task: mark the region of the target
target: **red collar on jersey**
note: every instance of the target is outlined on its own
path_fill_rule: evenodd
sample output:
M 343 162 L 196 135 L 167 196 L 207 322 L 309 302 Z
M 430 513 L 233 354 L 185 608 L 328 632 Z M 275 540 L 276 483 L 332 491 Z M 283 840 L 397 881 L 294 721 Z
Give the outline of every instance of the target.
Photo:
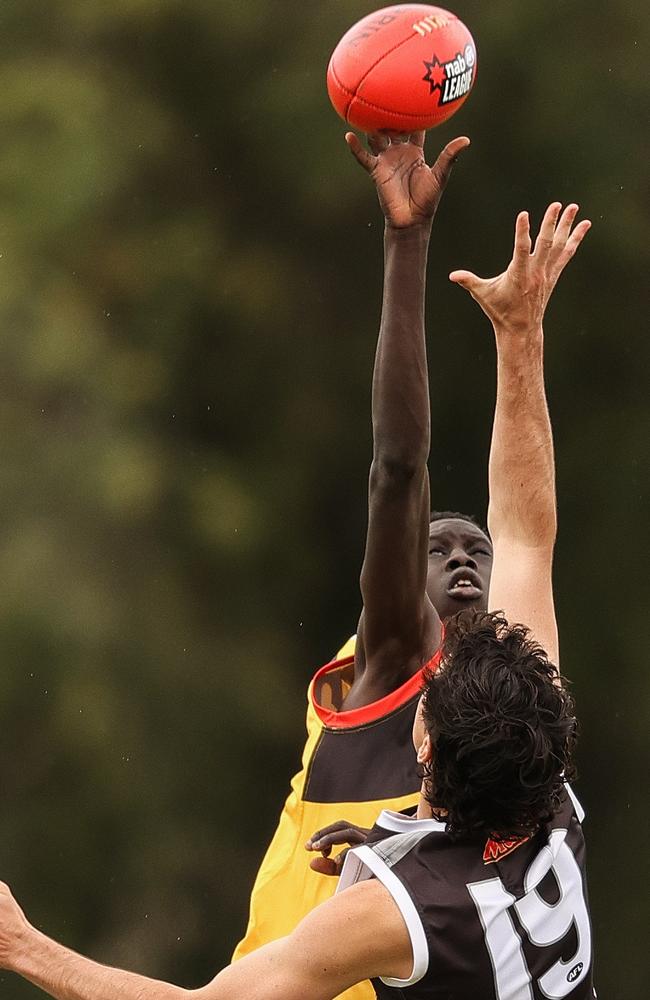
M 362 707 L 346 711 L 336 711 L 319 704 L 315 697 L 316 686 L 327 673 L 344 668 L 354 662 L 354 656 L 332 661 L 320 669 L 313 678 L 309 690 L 309 698 L 321 722 L 327 727 L 343 729 L 361 726 L 376 721 L 401 707 L 421 692 L 424 670 L 437 670 L 441 654 L 439 650 L 421 669 L 398 688 L 382 698 Z

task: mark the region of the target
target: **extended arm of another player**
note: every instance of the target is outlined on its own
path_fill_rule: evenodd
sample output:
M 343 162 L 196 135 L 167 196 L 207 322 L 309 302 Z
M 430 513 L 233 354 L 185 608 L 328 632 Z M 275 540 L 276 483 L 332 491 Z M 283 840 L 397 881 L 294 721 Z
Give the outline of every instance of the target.
M 311 912 L 291 935 L 264 947 L 223 970 L 206 987 L 190 990 L 90 961 L 48 938 L 29 924 L 6 887 L 0 888 L 0 967 L 19 974 L 58 1000 L 306 1000 L 331 1000 L 350 986 L 374 976 L 406 978 L 411 974 L 413 960 L 409 934 L 399 910 L 386 889 L 376 879 L 353 886 Z
M 555 202 L 546 211 L 532 255 L 528 216 L 522 212 L 517 219 L 513 259 L 504 274 L 485 281 L 467 272 L 454 272 L 450 277 L 468 289 L 492 321 L 497 344 L 497 396 L 489 465 L 489 496 L 488 525 L 495 549 L 489 599 L 489 608 L 503 610 L 509 621 L 525 623 L 556 665 L 559 657 L 558 639 L 552 588 L 552 563 L 556 532 L 556 506 L 553 440 L 544 387 L 543 344 L 543 318 L 548 300 L 561 273 L 590 227 L 586 220 L 572 229 L 579 206 L 570 204 L 560 217 L 561 206 Z

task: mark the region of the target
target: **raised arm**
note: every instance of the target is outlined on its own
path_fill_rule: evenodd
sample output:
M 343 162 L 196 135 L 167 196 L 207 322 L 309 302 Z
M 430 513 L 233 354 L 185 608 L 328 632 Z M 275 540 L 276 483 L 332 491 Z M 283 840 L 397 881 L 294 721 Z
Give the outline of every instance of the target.
M 424 133 L 414 134 L 408 142 L 373 136 L 368 153 L 352 133 L 345 136 L 356 158 L 374 180 L 385 219 L 384 248 L 384 287 L 380 329 L 375 361 L 372 398 L 373 456 L 369 480 L 369 520 L 361 582 L 363 605 L 355 663 L 355 681 L 344 708 L 358 707 L 383 696 L 414 674 L 435 652 L 440 638 L 440 621 L 426 593 L 429 511 L 429 485 L 427 463 L 430 441 L 430 420 L 424 318 L 426 267 L 432 220 L 456 157 L 470 141 L 461 137 L 448 144 L 430 169 L 423 154 Z
M 517 217 L 513 258 L 504 274 L 486 280 L 466 271 L 453 271 L 449 278 L 467 289 L 492 321 L 497 345 L 497 397 L 489 464 L 489 495 L 488 526 L 495 549 L 488 608 L 503 610 L 509 621 L 526 624 L 556 666 L 559 662 L 558 638 L 552 587 L 552 563 L 556 532 L 556 507 L 553 441 L 545 394 L 543 360 L 543 320 L 547 304 L 562 271 L 576 251 L 591 224 L 586 219 L 573 228 L 579 206 L 571 203 L 560 216 L 561 205 L 553 202 L 546 211 L 532 254 L 528 213 L 522 213 Z

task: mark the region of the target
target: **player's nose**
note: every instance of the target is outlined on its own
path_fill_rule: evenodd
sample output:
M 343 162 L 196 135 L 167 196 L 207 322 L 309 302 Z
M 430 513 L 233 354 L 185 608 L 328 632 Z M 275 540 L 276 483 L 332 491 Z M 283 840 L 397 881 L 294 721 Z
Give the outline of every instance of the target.
M 460 547 L 456 547 L 450 553 L 444 568 L 449 572 L 451 572 L 459 568 L 466 567 L 477 571 L 477 564 L 473 557 Z

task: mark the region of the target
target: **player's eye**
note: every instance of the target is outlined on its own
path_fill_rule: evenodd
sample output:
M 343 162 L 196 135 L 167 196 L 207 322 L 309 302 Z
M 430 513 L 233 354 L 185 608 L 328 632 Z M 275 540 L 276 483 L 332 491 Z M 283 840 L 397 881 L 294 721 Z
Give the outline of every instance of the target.
M 444 553 L 443 549 L 438 546 L 433 546 L 429 548 L 429 555 L 444 555 Z

